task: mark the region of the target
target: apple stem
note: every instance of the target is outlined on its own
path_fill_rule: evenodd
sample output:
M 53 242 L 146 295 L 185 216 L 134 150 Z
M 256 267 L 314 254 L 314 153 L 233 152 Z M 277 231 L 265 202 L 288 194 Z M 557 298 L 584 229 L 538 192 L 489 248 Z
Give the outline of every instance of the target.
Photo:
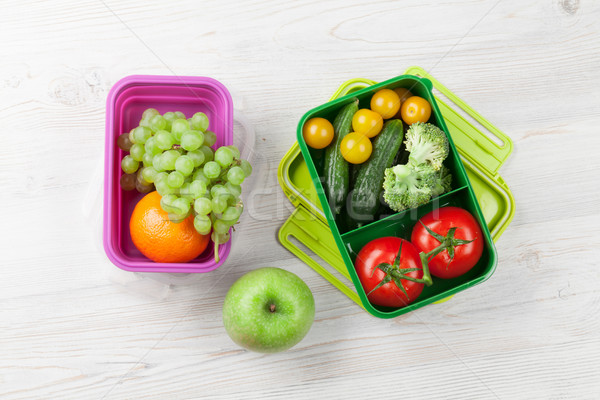
M 269 309 L 271 313 L 274 313 L 276 311 L 276 307 L 275 304 L 270 304 L 270 305 Z

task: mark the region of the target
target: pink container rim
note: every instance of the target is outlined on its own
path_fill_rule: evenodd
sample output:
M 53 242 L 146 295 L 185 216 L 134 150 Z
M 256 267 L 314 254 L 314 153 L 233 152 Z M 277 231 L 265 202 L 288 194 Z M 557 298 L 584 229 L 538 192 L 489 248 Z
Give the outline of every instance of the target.
M 135 272 L 184 273 L 200 273 L 209 272 L 221 266 L 227 259 L 231 250 L 231 240 L 227 243 L 219 246 L 219 262 L 215 262 L 213 256 L 208 260 L 193 260 L 187 263 L 156 263 L 144 257 L 144 260 L 132 260 L 125 257 L 119 249 L 115 247 L 115 238 L 119 236 L 118 231 L 119 227 L 114 222 L 114 216 L 118 211 L 116 205 L 110 200 L 114 198 L 114 179 L 119 179 L 121 171 L 115 169 L 116 145 L 117 136 L 115 132 L 117 111 L 116 106 L 120 96 L 129 89 L 135 87 L 150 87 L 155 86 L 164 90 L 169 87 L 174 88 L 190 88 L 189 97 L 199 97 L 193 93 L 194 89 L 204 88 L 212 91 L 222 101 L 223 107 L 219 109 L 220 116 L 219 120 L 224 124 L 225 136 L 217 139 L 226 145 L 232 144 L 233 136 L 233 103 L 230 93 L 222 83 L 210 77 L 190 76 L 129 75 L 121 79 L 112 86 L 107 97 L 106 109 L 104 179 L 103 214 L 103 245 L 108 258 L 114 264 L 123 270 Z M 181 93 L 176 96 L 163 95 L 164 99 L 181 100 Z M 210 241 L 209 247 L 213 245 Z M 175 109 L 170 111 L 179 111 Z

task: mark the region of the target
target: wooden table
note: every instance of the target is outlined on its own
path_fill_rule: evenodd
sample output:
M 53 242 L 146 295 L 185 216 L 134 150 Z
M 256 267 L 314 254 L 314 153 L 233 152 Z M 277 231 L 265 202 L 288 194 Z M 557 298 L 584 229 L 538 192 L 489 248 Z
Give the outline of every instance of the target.
M 599 288 L 600 224 L 600 6 L 594 0 L 424 2 L 373 2 L 339 1 L 315 2 L 236 1 L 184 2 L 89 0 L 5 1 L 0 26 L 0 150 L 2 278 L 0 282 L 0 392 L 2 399 L 273 398 L 532 399 L 600 399 L 600 292 Z M 429 306 L 392 320 L 374 319 L 276 242 L 276 232 L 292 210 L 276 180 L 277 163 L 294 142 L 296 123 L 305 111 L 325 101 L 343 81 L 360 76 L 380 81 L 397 75 L 410 65 L 421 65 L 513 139 L 515 152 L 500 171 L 516 198 L 516 217 L 497 244 L 499 263 L 492 278 L 442 304 Z M 99 183 L 93 176 L 103 159 L 105 100 L 109 89 L 118 79 L 131 74 L 201 75 L 214 77 L 229 87 L 257 131 L 259 181 L 252 211 L 239 230 L 237 250 L 220 270 L 197 277 L 193 284 L 170 286 L 121 274 L 105 257 L 94 222 L 101 210 L 85 196 Z M 245 272 L 264 266 L 280 266 L 301 276 L 313 291 L 317 309 L 314 325 L 304 340 L 291 351 L 266 356 L 242 350 L 229 339 L 221 323 L 221 304 L 230 285 Z

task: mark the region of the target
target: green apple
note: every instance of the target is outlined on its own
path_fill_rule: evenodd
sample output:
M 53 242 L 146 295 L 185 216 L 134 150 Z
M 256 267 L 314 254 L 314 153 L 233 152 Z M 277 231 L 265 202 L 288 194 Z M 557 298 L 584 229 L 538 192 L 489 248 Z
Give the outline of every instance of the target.
M 235 343 L 249 350 L 264 353 L 273 353 L 289 349 L 303 339 L 310 329 L 314 319 L 315 308 L 313 295 L 307 285 L 296 275 L 288 271 L 278 268 L 267 267 L 251 271 L 240 278 L 231 286 L 224 300 L 223 313 L 223 321 L 226 331 Z

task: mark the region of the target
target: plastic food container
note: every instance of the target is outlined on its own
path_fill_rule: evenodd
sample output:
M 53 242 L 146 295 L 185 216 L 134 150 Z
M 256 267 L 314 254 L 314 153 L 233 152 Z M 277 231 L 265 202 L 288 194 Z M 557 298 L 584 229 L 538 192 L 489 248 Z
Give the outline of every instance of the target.
M 343 84 L 333 97 L 339 99 L 310 111 L 300 121 L 298 134 L 302 155 L 297 143 L 282 160 L 279 170 L 279 180 L 284 191 L 297 209 L 280 229 L 279 238 L 281 243 L 375 317 L 391 318 L 431 303 L 441 301 L 490 277 L 495 268 L 496 256 L 492 238 L 498 238 L 510 222 L 514 213 L 514 201 L 508 187 L 496 172 L 513 149 L 509 139 L 434 79 L 422 79 L 417 76 L 426 76 L 426 72 L 416 66 L 406 71 L 413 76 L 404 75 L 376 85 L 372 80 L 355 79 Z M 319 156 L 315 150 L 307 148 L 302 141 L 300 129 L 306 119 L 316 116 L 323 116 L 332 119 L 340 108 L 354 97 L 359 97 L 363 108 L 374 92 L 384 87 L 394 88 L 400 86 L 411 87 L 412 92 L 427 99 L 433 106 L 431 121 L 450 134 L 451 152 L 445 163 L 453 175 L 452 191 L 415 210 L 407 210 L 346 233 L 335 221 L 329 208 L 313 158 Z M 446 205 L 465 207 L 477 218 L 484 232 L 485 240 L 484 254 L 477 265 L 467 274 L 451 280 L 436 279 L 433 286 L 425 288 L 419 298 L 409 306 L 398 309 L 390 309 L 370 304 L 354 270 L 354 258 L 363 245 L 377 237 L 392 235 L 408 238 L 413 225 L 423 215 L 431 210 Z M 446 96 L 446 103 L 442 101 L 439 108 L 432 93 L 433 85 L 440 96 Z M 491 140 L 482 130 L 496 137 L 497 141 Z M 472 118 L 479 129 L 464 118 Z M 313 253 L 321 259 L 317 260 L 308 253 Z M 456 107 L 464 112 L 464 116 L 457 112 Z
M 120 164 L 124 152 L 117 147 L 116 140 L 121 133 L 128 132 L 137 126 L 144 110 L 151 107 L 157 109 L 161 114 L 170 111 L 182 111 L 188 118 L 197 112 L 204 112 L 208 117 L 210 122 L 209 129 L 215 132 L 217 139 L 214 148 L 233 144 L 233 106 L 230 93 L 221 83 L 211 78 L 203 77 L 145 76 L 127 76 L 116 83 L 110 91 L 107 100 L 104 177 L 104 189 L 103 242 L 105 251 L 110 261 L 123 270 L 141 272 L 198 273 L 213 271 L 226 261 L 231 249 L 231 240 L 227 243 L 219 246 L 219 263 L 214 260 L 214 247 L 211 242 L 205 251 L 197 258 L 187 263 L 155 263 L 140 253 L 132 242 L 129 231 L 129 222 L 132 211 L 137 203 L 144 195 L 134 190 L 128 192 L 120 189 L 119 180 L 122 174 Z

